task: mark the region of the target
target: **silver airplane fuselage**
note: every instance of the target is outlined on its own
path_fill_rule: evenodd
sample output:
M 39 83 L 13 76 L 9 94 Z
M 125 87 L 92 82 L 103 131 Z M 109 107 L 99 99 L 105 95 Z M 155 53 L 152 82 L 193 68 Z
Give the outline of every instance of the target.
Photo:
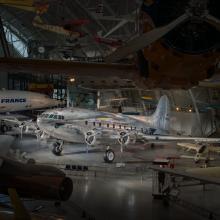
M 49 136 L 58 139 L 68 142 L 79 143 L 85 143 L 85 134 L 89 131 L 95 131 L 97 138 L 101 138 L 102 143 L 105 139 L 108 143 L 109 139 L 117 139 L 118 134 L 121 132 L 140 132 L 145 133 L 151 128 L 157 128 L 157 120 L 155 117 L 139 116 L 129 116 L 121 114 L 117 114 L 104 112 L 95 111 L 77 108 L 66 108 L 64 109 L 57 109 L 49 110 L 43 113 L 37 120 L 37 124 L 41 131 L 42 131 Z

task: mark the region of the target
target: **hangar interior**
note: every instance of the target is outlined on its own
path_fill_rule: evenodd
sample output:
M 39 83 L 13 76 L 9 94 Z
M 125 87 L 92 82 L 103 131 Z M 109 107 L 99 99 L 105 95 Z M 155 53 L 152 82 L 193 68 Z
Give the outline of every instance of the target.
M 220 77 L 219 73 L 220 17 L 220 2 L 216 0 L 138 0 L 132 1 L 124 0 L 0 0 L 0 133 L 0 175 L 2 176 L 0 184 L 0 219 L 86 219 L 90 220 L 131 219 L 150 219 L 154 220 L 167 219 L 220 219 L 219 197 L 220 193 Z

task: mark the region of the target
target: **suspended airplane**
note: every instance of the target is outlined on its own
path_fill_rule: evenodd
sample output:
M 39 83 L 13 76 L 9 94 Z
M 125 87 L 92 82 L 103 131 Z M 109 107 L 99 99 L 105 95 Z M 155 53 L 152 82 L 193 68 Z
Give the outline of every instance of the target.
M 127 145 L 130 141 L 131 138 L 135 138 L 136 134 L 141 133 L 156 133 L 165 134 L 169 129 L 169 116 L 170 108 L 167 96 L 162 96 L 159 101 L 158 105 L 154 114 L 150 117 L 144 116 L 134 116 L 136 115 L 129 116 L 121 114 L 117 114 L 76 108 L 68 108 L 49 110 L 40 115 L 37 120 L 37 124 L 41 132 L 41 138 L 52 138 L 56 140 L 53 144 L 53 151 L 56 155 L 60 155 L 63 149 L 64 142 L 83 143 L 87 144 L 87 146 L 99 145 L 104 143 L 109 145 L 110 140 L 117 140 L 121 145 L 121 151 L 123 151 L 123 145 Z M 115 157 L 114 150 L 107 148 L 104 158 L 106 162 L 112 162 Z
M 52 25 L 43 22 L 43 21 L 40 17 L 40 16 L 36 15 L 32 23 L 33 25 L 34 26 L 42 29 L 48 31 L 63 35 L 73 38 L 78 38 L 83 36 L 83 33 L 80 32 L 73 29 L 66 26 Z
M 142 7 L 144 29 L 145 33 L 130 41 L 123 47 L 119 48 L 105 59 L 107 63 L 83 63 L 71 61 L 41 60 L 14 58 L 0 58 L 0 71 L 23 72 L 29 73 L 56 74 L 74 74 L 77 82 L 77 78 L 84 77 L 88 77 L 93 81 L 102 78 L 110 81 L 115 78 L 133 81 L 138 88 L 178 88 L 187 89 L 198 84 L 199 81 L 212 77 L 215 74 L 219 60 L 219 52 L 218 48 L 220 36 L 219 28 L 220 24 L 218 10 L 220 7 L 220 2 L 216 0 L 211 1 L 201 0 L 175 1 L 168 0 L 150 1 L 145 0 Z M 109 64 L 127 57 L 129 54 L 137 52 L 137 60 L 135 64 Z
M 112 38 L 108 38 L 97 35 L 98 36 L 94 36 L 94 39 L 97 43 L 104 44 L 111 47 L 116 48 L 122 45 L 123 44 L 122 40 Z
M 32 0 L 0 0 L 0 5 L 12 7 L 23 10 L 33 12 L 40 15 L 47 12 L 49 7 L 48 1 Z

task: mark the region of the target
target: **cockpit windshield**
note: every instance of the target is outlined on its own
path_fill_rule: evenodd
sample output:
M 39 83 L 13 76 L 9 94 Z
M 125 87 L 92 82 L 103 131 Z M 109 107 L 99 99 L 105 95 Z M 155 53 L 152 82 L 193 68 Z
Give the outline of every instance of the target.
M 64 120 L 64 116 L 63 115 L 51 114 L 47 114 L 43 113 L 41 116 L 43 118 L 51 119 L 60 120 Z

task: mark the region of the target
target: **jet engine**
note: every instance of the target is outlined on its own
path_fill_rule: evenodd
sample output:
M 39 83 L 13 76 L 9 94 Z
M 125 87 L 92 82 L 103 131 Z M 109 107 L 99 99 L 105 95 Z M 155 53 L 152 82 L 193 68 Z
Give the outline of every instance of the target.
M 41 165 L 29 164 L 24 164 L 7 158 L 1 157 L 0 160 L 0 174 L 1 178 L 0 185 L 0 193 L 8 194 L 8 188 L 15 188 L 19 196 L 24 197 L 38 199 L 43 200 L 41 199 L 48 200 L 59 200 L 64 201 L 68 200 L 72 193 L 73 186 L 71 178 L 66 177 L 65 173 L 54 167 Z

